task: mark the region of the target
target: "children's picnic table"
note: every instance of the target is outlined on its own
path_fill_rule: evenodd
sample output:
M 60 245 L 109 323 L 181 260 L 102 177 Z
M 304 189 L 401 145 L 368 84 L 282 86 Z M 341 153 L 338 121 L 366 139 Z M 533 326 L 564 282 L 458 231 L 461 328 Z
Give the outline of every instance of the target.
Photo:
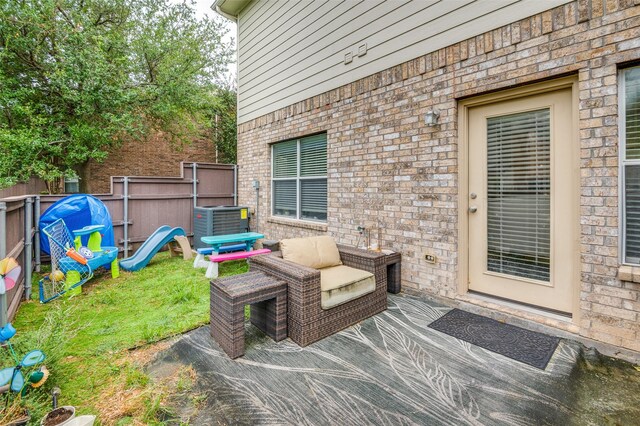
M 239 243 L 237 249 L 247 251 L 251 251 L 256 241 L 265 237 L 264 235 L 256 232 L 246 232 L 243 233 L 201 237 L 201 241 L 206 244 L 211 246 L 210 256 L 214 257 L 218 255 L 223 245 L 231 243 Z M 206 275 L 208 277 L 216 277 L 218 274 L 218 263 L 209 261 L 207 266 L 208 268 Z M 198 250 L 198 255 L 194 263 L 194 267 L 199 264 L 198 259 L 201 255 L 200 250 Z M 204 257 L 204 253 L 202 253 L 202 257 Z
M 247 232 L 245 233 L 232 234 L 200 237 L 202 242 L 212 247 L 213 251 L 210 255 L 218 255 L 220 248 L 223 244 L 236 243 L 245 243 L 245 251 L 251 251 L 256 241 L 265 237 L 264 235 L 256 232 Z

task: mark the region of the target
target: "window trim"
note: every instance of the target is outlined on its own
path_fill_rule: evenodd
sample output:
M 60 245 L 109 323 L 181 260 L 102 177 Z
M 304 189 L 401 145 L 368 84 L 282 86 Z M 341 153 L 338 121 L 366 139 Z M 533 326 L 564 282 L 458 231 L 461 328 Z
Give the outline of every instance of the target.
M 636 263 L 627 262 L 626 249 L 626 233 L 627 229 L 626 210 L 626 166 L 631 165 L 640 166 L 640 159 L 626 160 L 626 103 L 625 99 L 626 95 L 625 74 L 628 70 L 637 68 L 640 69 L 640 65 L 636 65 L 619 69 L 618 76 L 618 143 L 619 150 L 618 155 L 618 173 L 619 223 L 619 237 L 618 241 L 619 255 L 619 260 L 622 265 L 627 265 L 636 266 L 640 265 L 640 261 Z
M 315 224 L 326 224 L 328 221 L 328 190 L 327 193 L 327 220 L 316 220 L 301 217 L 302 208 L 301 191 L 301 181 L 306 180 L 315 180 L 324 178 L 328 183 L 328 171 L 325 175 L 309 176 L 300 176 L 301 170 L 301 140 L 305 138 L 322 134 L 325 136 L 325 145 L 328 145 L 327 132 L 321 133 L 311 134 L 291 139 L 276 142 L 271 144 L 270 148 L 271 152 L 271 203 L 270 216 L 274 218 L 295 221 L 307 222 Z M 278 178 L 274 177 L 274 160 L 275 162 L 274 152 L 275 146 L 281 143 L 289 142 L 294 140 L 296 141 L 296 177 L 290 177 Z M 295 217 L 280 215 L 275 214 L 275 192 L 273 182 L 278 181 L 290 181 L 295 179 L 296 185 L 296 213 Z

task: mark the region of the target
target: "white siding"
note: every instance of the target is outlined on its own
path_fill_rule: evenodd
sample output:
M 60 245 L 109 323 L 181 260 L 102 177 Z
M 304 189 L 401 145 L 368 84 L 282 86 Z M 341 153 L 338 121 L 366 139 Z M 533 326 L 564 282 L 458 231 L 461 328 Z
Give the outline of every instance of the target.
M 298 0 L 255 0 L 239 14 L 238 21 L 239 54 L 238 59 L 239 122 L 245 122 L 275 110 L 354 81 L 393 66 L 493 29 L 568 2 L 569 0 Z M 358 58 L 358 46 L 367 43 L 367 54 Z M 353 52 L 353 61 L 346 65 L 344 59 L 347 52 Z

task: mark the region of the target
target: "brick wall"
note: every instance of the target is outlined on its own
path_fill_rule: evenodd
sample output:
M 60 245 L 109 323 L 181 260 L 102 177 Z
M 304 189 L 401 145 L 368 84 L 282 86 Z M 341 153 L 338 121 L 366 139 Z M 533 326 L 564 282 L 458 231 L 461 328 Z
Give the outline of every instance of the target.
M 576 328 L 583 336 L 640 351 L 640 284 L 618 280 L 618 178 L 617 73 L 620 65 L 640 60 L 640 0 L 579 0 L 442 49 L 258 118 L 238 126 L 238 154 L 240 170 L 239 203 L 255 206 L 255 194 L 250 181 L 261 180 L 260 228 L 270 239 L 327 232 L 342 243 L 355 244 L 357 224 L 383 228 L 383 246 L 403 253 L 403 287 L 449 298 L 458 296 L 458 206 L 457 99 L 567 75 L 577 75 L 579 96 L 581 268 L 580 316 Z M 324 227 L 270 219 L 270 152 L 267 144 L 326 130 L 328 145 L 328 222 Z M 422 117 L 433 106 L 442 112 L 439 127 L 425 127 Z M 435 253 L 439 260 L 434 266 L 422 261 L 424 252 Z
M 160 133 L 144 141 L 132 141 L 126 142 L 121 146 L 112 150 L 107 159 L 101 163 L 94 161 L 89 162 L 88 173 L 84 179 L 90 184 L 86 192 L 97 193 L 108 193 L 110 189 L 110 176 L 180 176 L 180 165 L 181 161 L 190 162 L 201 162 L 216 163 L 216 157 L 215 144 L 208 140 L 197 140 L 190 144 L 181 145 L 173 144 Z

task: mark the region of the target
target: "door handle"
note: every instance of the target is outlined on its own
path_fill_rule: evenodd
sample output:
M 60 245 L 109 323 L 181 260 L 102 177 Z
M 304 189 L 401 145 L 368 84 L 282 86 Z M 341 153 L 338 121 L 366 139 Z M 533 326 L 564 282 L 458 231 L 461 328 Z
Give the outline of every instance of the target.
M 471 213 L 476 213 L 477 211 L 477 207 L 475 206 L 470 206 L 468 210 L 470 214 Z

